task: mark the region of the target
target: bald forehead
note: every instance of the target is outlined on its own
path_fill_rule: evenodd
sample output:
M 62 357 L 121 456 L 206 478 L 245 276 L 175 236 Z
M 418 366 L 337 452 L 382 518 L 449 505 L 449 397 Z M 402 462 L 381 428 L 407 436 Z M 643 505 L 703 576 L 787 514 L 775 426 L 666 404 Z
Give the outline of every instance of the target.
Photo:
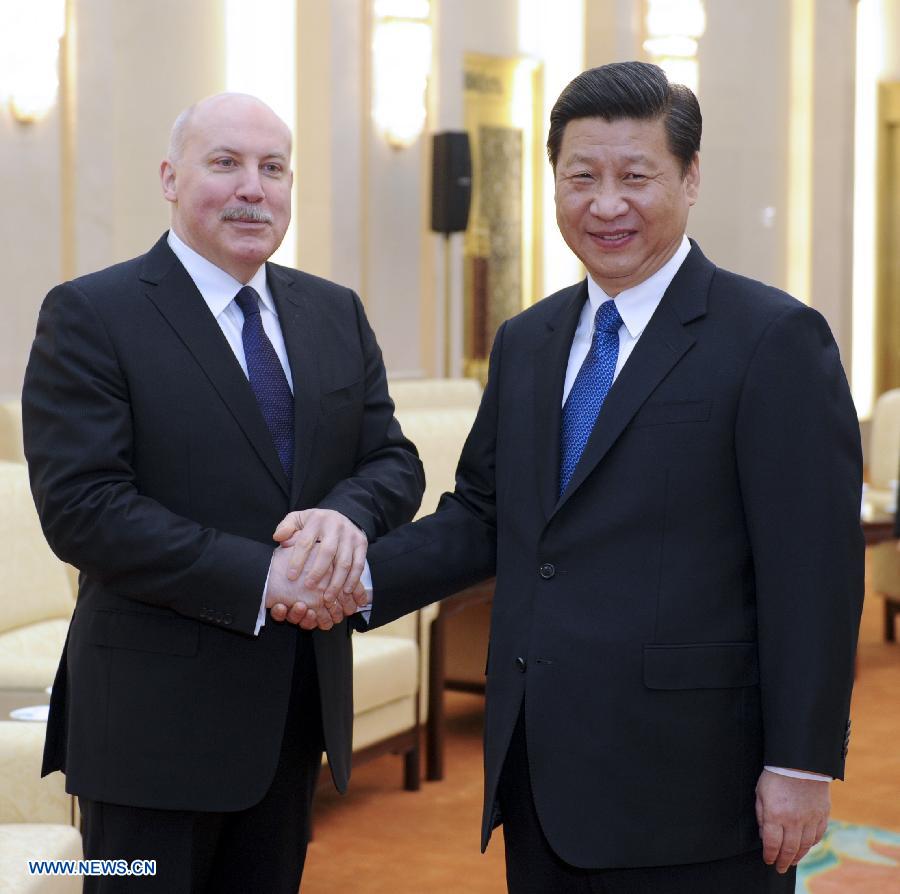
M 285 122 L 266 104 L 256 97 L 247 94 L 231 93 L 222 93 L 203 99 L 180 113 L 173 126 L 169 146 L 169 159 L 174 160 L 180 158 L 186 145 L 193 135 L 199 132 L 244 128 L 251 126 L 269 133 L 272 137 L 285 141 L 289 154 L 292 140 L 291 131 Z
M 221 118 L 228 119 L 236 117 L 250 117 L 266 119 L 274 125 L 281 127 L 289 139 L 290 133 L 286 123 L 265 103 L 252 95 L 232 93 L 225 93 L 213 96 L 200 101 L 194 107 L 193 119 L 197 121 L 215 121 Z

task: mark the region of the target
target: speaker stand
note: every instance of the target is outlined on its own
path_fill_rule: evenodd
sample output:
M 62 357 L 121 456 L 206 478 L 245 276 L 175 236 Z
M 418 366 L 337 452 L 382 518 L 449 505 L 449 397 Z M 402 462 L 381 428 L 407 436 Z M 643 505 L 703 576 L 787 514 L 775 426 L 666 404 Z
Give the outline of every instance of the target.
M 451 269 L 451 249 L 450 234 L 445 232 L 444 237 L 444 376 L 448 378 L 452 377 L 452 318 Z

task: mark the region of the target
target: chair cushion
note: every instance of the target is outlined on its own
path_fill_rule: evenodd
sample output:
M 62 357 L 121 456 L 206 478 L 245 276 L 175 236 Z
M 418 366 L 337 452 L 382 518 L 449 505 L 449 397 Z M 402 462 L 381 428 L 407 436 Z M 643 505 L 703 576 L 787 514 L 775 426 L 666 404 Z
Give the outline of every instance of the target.
M 376 633 L 355 635 L 353 639 L 354 659 L 353 663 L 354 713 L 358 715 L 395 700 L 414 695 L 417 689 L 418 677 L 418 650 L 415 641 L 398 637 L 380 636 Z
M 53 773 L 41 779 L 40 772 L 46 728 L 45 723 L 8 720 L 1 720 L 0 725 L 0 814 L 0 823 L 71 823 L 73 815 L 73 797 L 65 792 L 65 777 L 60 773 Z
M 869 480 L 874 489 L 888 490 L 891 481 L 898 477 L 898 455 L 900 455 L 900 389 L 892 389 L 880 395 L 873 409 L 868 456 Z
M 27 860 L 80 860 L 83 856 L 82 841 L 78 830 L 69 825 L 59 825 L 35 823 L 0 825 L 0 894 L 80 894 L 83 880 L 81 876 L 51 876 L 29 875 Z
M 398 411 L 396 415 L 405 435 L 411 439 L 416 446 L 425 469 L 426 487 L 418 517 L 433 512 L 442 493 L 453 489 L 455 485 L 455 472 L 461 451 L 475 418 L 476 407 L 459 407 L 434 410 L 415 409 Z
M 63 618 L 39 622 L 0 633 L 0 688 L 10 689 L 35 689 L 44 688 L 52 684 L 62 652 L 68 628 L 68 621 Z
M 25 463 L 22 430 L 21 401 L 17 400 L 0 402 L 0 460 L 18 463 Z
M 877 544 L 868 549 L 868 582 L 871 588 L 876 592 L 893 599 L 900 599 L 900 554 L 897 550 L 895 542 L 891 541 Z

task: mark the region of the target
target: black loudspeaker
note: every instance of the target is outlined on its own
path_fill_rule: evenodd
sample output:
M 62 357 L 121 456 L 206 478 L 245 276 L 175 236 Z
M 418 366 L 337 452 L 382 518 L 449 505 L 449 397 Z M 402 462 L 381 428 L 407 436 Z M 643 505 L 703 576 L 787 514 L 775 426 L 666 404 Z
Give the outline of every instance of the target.
M 471 198 L 472 172 L 469 138 L 467 132 L 448 131 L 433 134 L 432 204 L 432 216 L 431 227 L 433 231 L 446 234 L 465 231 L 467 225 Z

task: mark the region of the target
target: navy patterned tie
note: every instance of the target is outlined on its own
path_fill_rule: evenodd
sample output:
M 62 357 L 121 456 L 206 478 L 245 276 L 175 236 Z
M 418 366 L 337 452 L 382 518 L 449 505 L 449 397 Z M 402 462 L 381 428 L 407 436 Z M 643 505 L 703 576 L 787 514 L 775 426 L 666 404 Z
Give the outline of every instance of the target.
M 244 286 L 234 298 L 244 316 L 242 338 L 250 384 L 255 395 L 272 438 L 289 483 L 292 479 L 294 451 L 294 399 L 283 368 L 276 352 L 264 329 L 260 311 L 258 294 L 252 287 Z
M 562 412 L 559 488 L 559 496 L 563 494 L 570 480 L 589 437 L 604 401 L 612 384 L 618 356 L 619 343 L 618 332 L 622 321 L 613 300 L 606 300 L 598 309 L 595 315 L 592 342 L 567 398 Z

